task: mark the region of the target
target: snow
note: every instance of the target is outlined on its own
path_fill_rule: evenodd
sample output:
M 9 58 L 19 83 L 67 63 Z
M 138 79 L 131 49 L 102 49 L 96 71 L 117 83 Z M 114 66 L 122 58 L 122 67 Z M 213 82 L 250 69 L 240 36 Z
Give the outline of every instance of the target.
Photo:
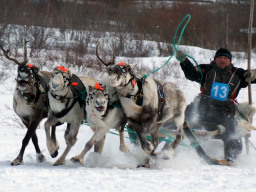
M 25 150 L 24 159 L 24 165 L 18 166 L 10 166 L 11 161 L 18 155 L 26 130 L 12 109 L 12 95 L 14 88 L 15 82 L 14 78 L 17 74 L 15 65 L 14 69 L 9 69 L 11 74 L 0 86 L 0 124 L 1 128 L 0 141 L 0 191 L 24 191 L 28 192 L 33 191 L 45 192 L 56 191 L 100 191 L 122 192 L 141 191 L 145 192 L 160 191 L 180 191 L 184 192 L 203 191 L 255 191 L 256 185 L 255 181 L 256 177 L 256 150 L 250 145 L 250 154 L 246 156 L 244 148 L 242 153 L 232 167 L 208 165 L 200 159 L 193 149 L 182 145 L 178 146 L 174 157 L 168 160 L 164 160 L 159 158 L 151 162 L 151 168 L 135 168 L 141 163 L 145 157 L 145 153 L 139 148 L 130 143 L 126 138 L 126 143 L 130 146 L 130 151 L 126 154 L 119 151 L 119 140 L 118 136 L 109 133 L 106 138 L 104 149 L 102 155 L 96 154 L 91 150 L 85 157 L 85 165 L 73 164 L 69 159 L 81 152 L 85 144 L 93 134 L 88 125 L 81 125 L 77 142 L 68 155 L 64 166 L 51 166 L 57 160 L 52 158 L 47 150 L 45 132 L 43 126 L 44 120 L 37 129 L 37 133 L 40 147 L 46 158 L 46 162 L 40 163 L 36 162 L 36 157 L 34 148 L 31 141 Z M 183 89 L 187 97 L 189 104 L 199 92 L 199 88 L 198 84 L 185 79 L 183 74 L 179 67 L 178 63 L 173 57 L 170 62 L 163 70 L 171 67 L 175 71 L 176 75 L 171 74 L 166 80 L 175 82 Z M 203 49 L 197 47 L 181 46 L 179 48 L 197 59 L 198 63 L 208 63 L 213 58 L 215 51 Z M 202 145 L 210 156 L 221 159 L 223 156 L 223 145 L 221 141 L 211 139 L 206 142 L 202 140 Z M 137 58 L 138 66 L 155 64 L 154 68 L 163 64 L 169 58 L 161 57 L 151 57 L 147 58 Z M 59 156 L 63 152 L 66 145 L 64 140 L 65 124 L 57 128 L 57 137 L 60 145 Z M 246 68 L 246 59 L 240 55 L 236 56 L 235 52 L 233 62 L 236 66 Z M 241 102 L 247 101 L 247 89 L 243 89 L 240 93 L 238 100 Z M 256 133 L 252 132 L 250 140 L 253 145 L 256 145 Z M 253 53 L 252 68 L 256 68 L 256 55 Z M 256 90 L 255 85 L 251 85 L 254 97 Z M 183 144 L 189 145 L 188 141 L 185 137 Z M 161 79 L 161 75 L 155 74 L 156 78 Z M 254 116 L 253 126 L 256 126 L 256 120 Z M 4 62 L 0 62 L 0 68 L 4 66 Z M 157 150 L 161 150 L 162 142 Z M 130 59 L 128 58 L 116 58 L 119 59 Z

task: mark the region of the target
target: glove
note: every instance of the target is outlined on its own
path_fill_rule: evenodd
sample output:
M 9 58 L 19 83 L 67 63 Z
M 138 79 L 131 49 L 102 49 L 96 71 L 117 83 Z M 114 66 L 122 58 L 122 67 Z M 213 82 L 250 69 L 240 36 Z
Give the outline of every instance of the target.
M 178 50 L 176 53 L 176 59 L 180 61 L 181 62 L 183 62 L 186 57 L 186 56 L 182 51 Z
M 254 81 L 256 78 L 256 71 L 255 70 L 251 70 L 250 73 L 246 72 L 245 74 L 244 72 L 244 77 L 246 77 L 245 81 L 248 82 Z

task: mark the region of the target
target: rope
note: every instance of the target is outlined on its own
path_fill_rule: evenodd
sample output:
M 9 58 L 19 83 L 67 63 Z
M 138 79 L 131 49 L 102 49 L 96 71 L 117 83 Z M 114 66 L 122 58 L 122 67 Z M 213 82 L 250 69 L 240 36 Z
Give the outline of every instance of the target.
M 189 14 L 187 14 L 182 20 L 179 24 L 176 30 L 174 38 L 174 50 L 172 54 L 164 64 L 160 67 L 151 72 L 151 73 L 144 75 L 144 78 L 146 78 L 150 75 L 158 71 L 164 67 L 166 65 L 167 65 L 170 60 L 174 55 L 178 49 L 178 47 L 179 45 L 184 31 L 191 18 L 191 15 Z M 178 42 L 177 46 L 175 45 L 176 37 L 178 31 L 181 25 L 187 18 L 188 18 L 187 22 L 186 22 L 181 31 Z
M 175 54 L 178 49 L 183 33 L 191 18 L 191 15 L 189 14 L 187 14 L 182 20 L 179 24 L 176 30 L 174 37 L 173 46 L 174 46 L 174 50 L 172 54 L 164 64 L 160 67 L 154 70 L 150 73 L 143 76 L 145 77 L 142 78 L 146 78 L 150 75 L 158 71 L 164 67 L 164 66 L 168 64 L 168 63 Z M 200 72 L 201 76 L 200 84 L 202 84 L 202 81 L 203 75 L 202 71 L 200 67 L 194 58 L 186 54 L 185 53 L 186 57 L 187 57 L 192 59 L 196 64 L 196 65 Z M 176 39 L 178 31 L 182 24 L 187 18 L 187 22 L 184 25 L 179 36 L 178 42 L 176 46 Z
M 236 104 L 235 109 L 239 114 L 242 118 L 248 122 L 249 122 L 249 121 L 243 113 L 238 109 L 237 105 Z
M 161 132 L 167 136 L 167 138 L 160 137 L 159 140 L 159 141 L 163 141 L 171 143 L 176 139 L 164 131 L 160 129 L 160 133 Z M 136 141 L 135 136 L 136 138 L 137 134 L 136 132 L 132 130 L 127 127 L 125 127 L 127 133 L 128 132 L 133 134 L 133 135 L 132 139 L 131 137 L 125 137 L 129 139 L 130 139 L 131 142 L 135 142 Z M 187 144 L 183 142 L 180 143 L 181 146 L 190 147 L 197 147 L 197 146 L 201 144 L 197 143 L 193 145 Z M 151 136 L 147 136 L 147 137 L 148 140 L 152 140 L 152 137 Z M 120 135 L 115 133 L 114 133 L 116 135 Z M 114 134 L 111 132 L 110 132 L 110 133 Z
M 159 141 L 163 141 L 171 143 L 176 139 L 164 131 L 160 129 L 160 131 L 166 135 L 168 137 L 166 138 L 161 137 L 160 136 Z M 131 133 L 134 135 L 131 137 L 125 137 L 125 138 L 130 140 L 132 142 L 136 142 L 137 138 L 136 140 L 137 133 L 136 132 L 132 130 L 127 127 L 126 126 L 124 131 L 127 132 Z M 195 144 L 191 145 L 193 144 L 186 144 L 185 142 L 181 142 L 180 144 L 181 146 L 190 147 L 194 147 L 192 148 L 199 146 L 200 144 L 199 142 Z M 109 133 L 117 136 L 119 136 L 119 134 L 111 131 L 107 132 Z M 91 125 L 85 121 L 84 121 L 80 124 L 83 124 L 89 126 Z M 96 126 L 97 125 L 90 120 L 90 119 L 92 115 L 90 115 L 89 120 L 89 122 Z M 147 136 L 148 141 L 149 140 L 152 140 L 152 137 L 151 136 Z

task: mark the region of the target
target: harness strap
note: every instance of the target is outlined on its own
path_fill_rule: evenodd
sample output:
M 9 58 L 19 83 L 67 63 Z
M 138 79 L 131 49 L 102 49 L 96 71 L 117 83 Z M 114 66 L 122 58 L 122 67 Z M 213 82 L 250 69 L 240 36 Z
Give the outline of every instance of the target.
M 27 102 L 27 105 L 35 105 L 38 101 L 40 97 L 40 95 L 45 94 L 47 94 L 48 89 L 45 79 L 36 73 L 33 73 L 34 76 L 36 81 L 34 82 L 36 83 L 32 86 L 36 88 L 36 93 L 35 95 L 29 94 L 28 95 L 21 91 L 20 92 L 20 93 L 24 98 Z M 44 90 L 44 92 L 41 92 L 39 88 L 39 87 L 41 84 Z
M 164 108 L 166 102 L 165 97 L 163 90 L 163 85 L 159 82 L 157 80 L 153 80 L 155 81 L 157 85 L 158 99 L 159 100 L 158 105 L 158 114 L 157 121 L 160 121 L 162 118 L 162 116 Z
M 82 99 L 81 94 L 82 93 L 86 94 L 86 89 L 84 85 L 80 79 L 80 78 L 73 74 L 70 80 L 68 87 L 72 92 L 74 96 L 74 99 L 71 105 L 68 108 L 69 103 L 71 98 L 66 98 L 66 96 L 61 96 L 55 97 L 56 95 L 51 94 L 55 99 L 59 100 L 63 100 L 64 103 L 66 99 L 67 101 L 67 102 L 64 109 L 58 113 L 54 113 L 50 108 L 49 106 L 48 108 L 50 113 L 54 116 L 58 118 L 61 118 L 65 116 L 74 106 L 77 101 L 79 102 L 80 107 L 84 106 L 85 102 L 86 101 Z M 83 97 L 86 98 L 86 97 L 87 96 Z M 71 84 L 74 83 L 76 84 Z
M 51 107 L 48 108 L 50 113 L 54 116 L 58 118 L 62 118 L 63 117 L 74 107 L 75 103 L 79 100 L 78 97 L 75 97 L 74 101 L 72 103 L 69 107 L 67 107 L 58 113 L 54 113 L 50 108 Z
M 136 82 L 139 89 L 137 93 L 135 94 L 137 95 L 128 95 L 124 96 L 127 98 L 131 98 L 134 99 L 135 103 L 140 106 L 142 106 L 143 102 L 143 83 L 141 79 L 137 79 L 137 80 Z M 129 82 L 131 82 L 130 80 Z

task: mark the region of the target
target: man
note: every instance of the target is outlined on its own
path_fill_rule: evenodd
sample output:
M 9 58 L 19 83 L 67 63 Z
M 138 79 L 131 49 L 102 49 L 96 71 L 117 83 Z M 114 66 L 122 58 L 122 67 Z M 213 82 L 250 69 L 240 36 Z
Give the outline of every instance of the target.
M 224 126 L 226 130 L 222 135 L 222 139 L 224 143 L 224 150 L 225 158 L 229 161 L 234 161 L 241 152 L 242 150 L 242 142 L 236 126 L 236 121 L 234 117 L 235 111 L 235 100 L 241 88 L 247 87 L 249 81 L 256 84 L 256 70 L 251 70 L 249 74 L 245 69 L 233 67 L 232 60 L 232 56 L 229 50 L 223 48 L 219 48 L 216 53 L 213 61 L 209 64 L 202 64 L 197 68 L 187 59 L 185 54 L 181 51 L 176 51 L 176 58 L 181 62 L 180 65 L 187 79 L 201 83 L 201 92 L 187 108 L 186 113 L 186 120 L 193 129 L 203 128 L 201 126 L 207 130 L 211 130 L 213 125 L 220 125 Z

